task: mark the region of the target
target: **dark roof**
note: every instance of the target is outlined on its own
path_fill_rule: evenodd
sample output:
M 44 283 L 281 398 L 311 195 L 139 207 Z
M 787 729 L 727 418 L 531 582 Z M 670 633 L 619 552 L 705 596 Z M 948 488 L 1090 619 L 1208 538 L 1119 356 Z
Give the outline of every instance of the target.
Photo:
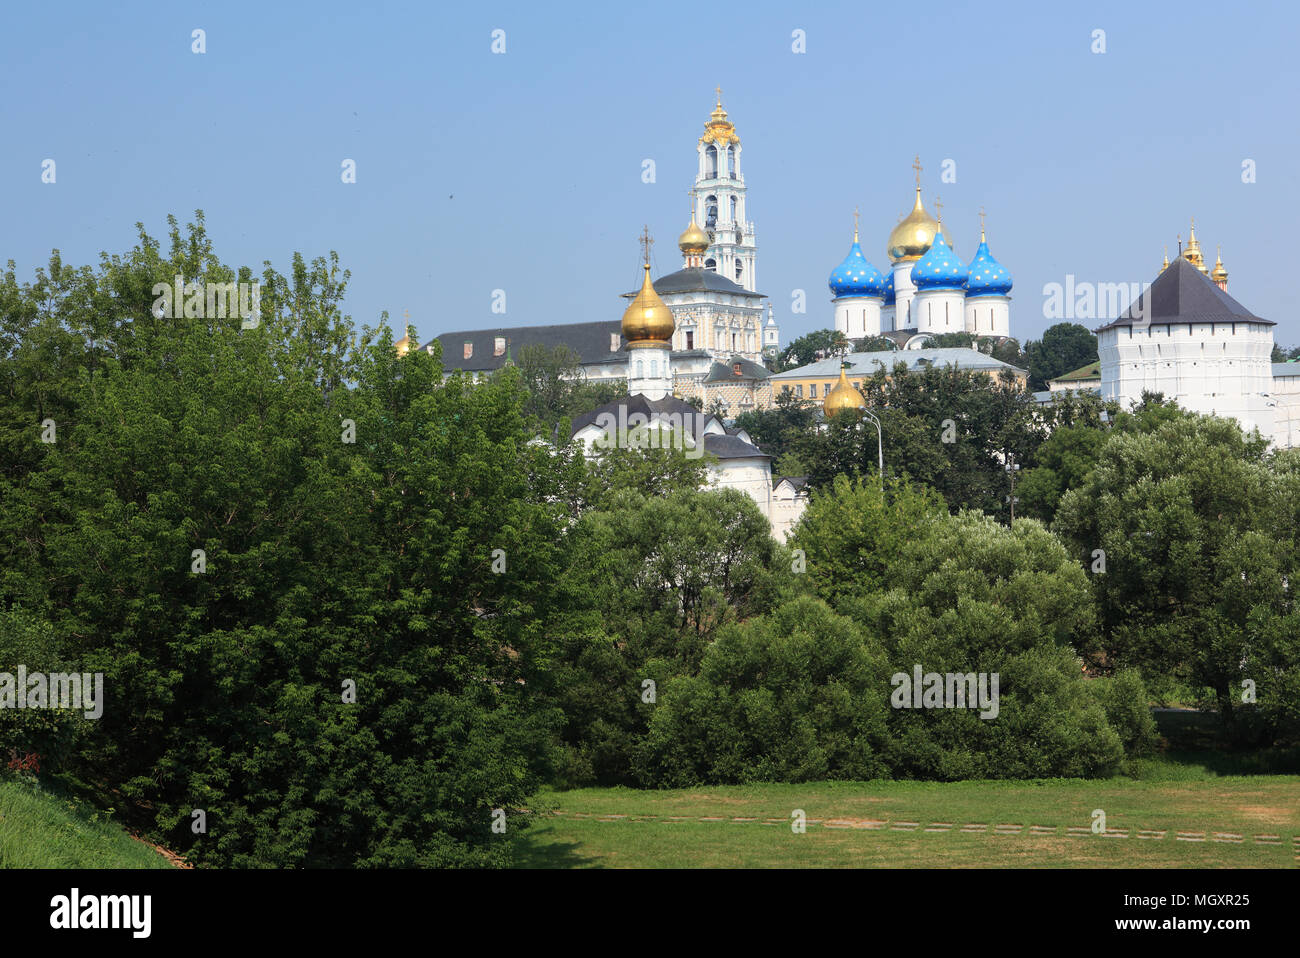
M 651 400 L 638 393 L 601 405 L 571 421 L 571 437 L 588 426 L 595 424 L 602 415 L 609 414 L 624 422 L 637 412 L 652 422 L 656 414 L 675 414 L 682 417 L 683 427 L 693 439 L 698 439 L 698 434 L 710 421 L 719 418 L 710 414 L 701 414 L 699 410 L 684 401 L 672 396 L 659 400 Z M 725 434 L 704 434 L 704 450 L 720 459 L 741 458 L 771 458 L 757 447 L 738 438 Z M 620 414 L 620 407 L 626 407 L 626 411 Z
M 1094 331 L 1145 324 L 1249 322 L 1277 325 L 1272 321 L 1257 317 L 1230 296 L 1183 257 L 1179 256 L 1163 271 L 1128 309 L 1117 318 Z
M 444 370 L 484 371 L 498 369 L 505 365 L 506 355 L 494 355 L 495 338 L 506 338 L 510 357 L 517 361 L 521 348 L 537 344 L 552 348 L 563 344 L 574 350 L 584 364 L 607 361 L 621 354 L 623 363 L 626 358 L 619 319 L 581 323 L 447 332 L 434 337 L 441 343 Z M 610 352 L 611 337 L 619 334 L 619 353 Z M 472 344 L 472 358 L 463 359 L 466 342 Z
M 789 482 L 797 491 L 802 489 L 806 486 L 808 481 L 806 476 L 799 476 L 795 477 L 778 477 L 773 480 L 773 488 L 775 488 L 782 482 Z
M 696 267 L 691 267 L 667 274 L 652 282 L 653 288 L 658 294 L 709 291 L 760 299 L 765 297 L 761 294 L 747 290 L 742 286 L 712 270 Z M 636 290 L 623 294 L 626 299 L 636 295 Z
M 765 367 L 739 357 L 734 357 L 726 362 L 714 362 L 705 378 L 704 383 L 711 383 L 724 381 L 757 380 L 767 379 L 771 374 Z M 740 374 L 736 375 L 735 368 L 738 364 L 740 368 Z
M 1099 379 L 1101 375 L 1101 362 L 1097 360 L 1077 369 L 1063 374 L 1054 378 L 1051 382 L 1064 382 L 1087 381 Z

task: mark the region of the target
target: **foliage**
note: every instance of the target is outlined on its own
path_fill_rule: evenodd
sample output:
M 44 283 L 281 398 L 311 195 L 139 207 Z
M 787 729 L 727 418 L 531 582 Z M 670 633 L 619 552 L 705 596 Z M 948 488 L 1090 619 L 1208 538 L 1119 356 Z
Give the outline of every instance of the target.
M 1031 389 L 1044 390 L 1048 388 L 1048 381 L 1096 361 L 1098 357 L 1096 336 L 1084 326 L 1076 323 L 1062 322 L 1053 325 L 1045 331 L 1041 340 L 1029 341 L 1026 345 L 1024 355 L 1027 362 Z
M 1089 650 L 1104 666 L 1139 668 L 1151 682 L 1165 677 L 1214 688 L 1221 719 L 1229 731 L 1238 727 L 1244 681 L 1252 681 L 1262 690 L 1261 703 L 1280 713 L 1279 689 L 1295 685 L 1288 678 L 1300 664 L 1294 639 L 1298 620 L 1288 584 L 1296 579 L 1296 487 L 1290 457 L 1270 462 L 1263 438 L 1243 436 L 1235 421 L 1184 415 L 1158 424 L 1151 432 L 1118 432 L 1110 438 L 1083 484 L 1063 496 L 1055 525 L 1080 559 L 1104 552 L 1105 572 L 1093 577 L 1101 621 L 1101 640 Z
M 767 615 L 725 629 L 707 650 L 699 674 L 672 680 L 653 713 L 638 763 L 641 781 L 663 787 L 698 784 L 767 781 L 801 782 L 827 778 L 870 779 L 886 774 L 880 757 L 887 708 L 882 693 L 883 658 L 849 619 L 835 614 L 823 603 L 806 595 L 780 606 Z

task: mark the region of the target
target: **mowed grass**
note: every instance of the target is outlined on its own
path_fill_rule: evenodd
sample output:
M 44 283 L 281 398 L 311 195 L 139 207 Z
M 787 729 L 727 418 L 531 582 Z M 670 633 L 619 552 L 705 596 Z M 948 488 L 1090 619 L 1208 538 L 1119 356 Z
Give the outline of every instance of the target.
M 990 781 L 945 783 L 878 781 L 712 787 L 664 791 L 606 788 L 547 791 L 536 797 L 537 820 L 516 843 L 519 867 L 1079 867 L 1224 868 L 1296 867 L 1300 833 L 1300 752 L 1295 746 L 1239 751 L 1222 746 L 1214 715 L 1185 711 L 1156 713 L 1162 744 L 1156 756 L 1130 763 L 1126 776 L 1097 780 Z M 854 827 L 829 829 L 822 823 L 837 819 L 919 823 L 916 831 Z M 1090 831 L 1095 809 L 1105 811 L 1107 830 L 1128 832 L 1128 838 L 1096 836 Z M 810 821 L 804 834 L 793 834 L 789 824 L 793 810 L 802 809 Z M 1177 832 L 1204 833 L 1204 842 L 1177 841 Z M 1241 844 L 1214 841 L 1216 832 L 1241 835 Z M 1138 829 L 1166 832 L 1161 839 L 1137 838 Z M 1017 834 L 997 834 L 996 825 L 1022 825 Z M 961 834 L 966 824 L 987 824 L 983 833 Z M 1278 835 L 1278 844 L 1257 844 L 1255 835 Z M 1030 834 L 1032 824 L 1056 829 L 1052 835 Z M 924 832 L 933 823 L 950 823 L 948 832 Z M 1070 835 L 1071 828 L 1089 828 L 1087 835 Z M 781 824 L 760 824 L 767 819 L 781 819 Z
M 116 821 L 95 820 L 93 811 L 75 799 L 10 779 L 0 778 L 0 868 L 172 868 L 166 858 L 152 848 L 132 838 Z
M 667 791 L 602 788 L 543 793 L 536 804 L 562 814 L 543 813 L 517 843 L 519 867 L 1295 867 L 1294 836 L 1300 835 L 1300 776 L 1231 777 L 1211 782 L 1144 782 L 1118 779 L 940 783 L 882 782 L 735 786 Z M 805 834 L 795 834 L 788 823 L 794 809 L 803 809 L 808 819 L 920 823 L 917 831 L 853 828 L 834 829 L 809 822 Z M 1069 835 L 1070 826 L 1091 827 L 1093 810 L 1105 810 L 1107 830 L 1128 830 L 1129 838 Z M 1240 845 L 1212 841 L 1216 832 L 1242 834 Z M 1205 842 L 1176 841 L 1178 832 L 1205 832 Z M 1163 839 L 1138 839 L 1137 829 L 1166 830 Z M 958 830 L 968 823 L 988 824 L 986 833 L 964 834 Z M 1030 835 L 1029 825 L 1056 826 L 1055 835 Z M 1256 834 L 1280 835 L 1279 845 L 1255 844 Z M 995 825 L 1022 825 L 1019 835 L 996 834 Z M 953 825 L 948 832 L 923 832 L 933 822 Z M 625 819 L 572 818 L 576 815 L 628 815 Z M 633 821 L 635 816 L 655 816 L 655 821 Z M 766 819 L 782 819 L 779 825 L 759 824 Z M 700 822 L 703 817 L 721 817 L 724 821 Z M 733 818 L 754 818 L 756 822 L 736 823 Z M 664 821 L 675 815 L 686 821 Z

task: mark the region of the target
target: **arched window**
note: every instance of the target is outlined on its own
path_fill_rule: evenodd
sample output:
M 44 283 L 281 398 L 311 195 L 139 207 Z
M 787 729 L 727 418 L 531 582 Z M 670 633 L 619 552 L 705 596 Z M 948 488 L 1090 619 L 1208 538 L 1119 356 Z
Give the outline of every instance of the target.
M 643 368 L 642 363 L 639 359 L 635 364 L 634 377 L 638 379 L 643 378 Z
M 718 152 L 715 145 L 710 144 L 706 152 L 706 175 L 710 178 L 716 178 L 718 171 Z
M 734 147 L 730 146 L 727 148 L 726 159 L 728 176 L 732 179 L 737 179 L 736 158 Z
M 716 196 L 711 195 L 706 198 L 706 223 L 705 225 L 707 229 L 712 229 L 716 226 L 718 213 L 717 198 Z
M 735 266 L 735 278 L 737 283 L 741 283 L 743 272 L 743 264 L 741 260 L 737 259 Z
M 714 271 L 717 269 L 717 264 L 715 258 L 709 257 L 711 258 L 706 259 L 704 264 L 705 268 Z
M 737 212 L 738 204 L 737 197 L 733 195 L 730 198 L 730 219 L 733 223 L 737 221 Z

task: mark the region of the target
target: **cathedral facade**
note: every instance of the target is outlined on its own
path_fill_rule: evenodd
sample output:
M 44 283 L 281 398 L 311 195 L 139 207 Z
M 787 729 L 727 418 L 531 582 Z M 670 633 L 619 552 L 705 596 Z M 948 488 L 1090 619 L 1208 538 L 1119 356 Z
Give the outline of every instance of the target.
M 829 282 L 834 310 L 834 328 L 850 339 L 885 336 L 904 348 L 922 348 L 932 335 L 965 332 L 980 337 L 1009 337 L 1012 276 L 990 253 L 983 226 L 979 245 L 969 265 L 958 256 L 940 220 L 930 215 L 922 202 L 919 157 L 913 166 L 918 175 L 913 207 L 891 232 L 885 248 L 890 264 L 886 273 L 879 270 L 862 254 L 856 222 L 853 242 L 845 259 L 832 271 Z

